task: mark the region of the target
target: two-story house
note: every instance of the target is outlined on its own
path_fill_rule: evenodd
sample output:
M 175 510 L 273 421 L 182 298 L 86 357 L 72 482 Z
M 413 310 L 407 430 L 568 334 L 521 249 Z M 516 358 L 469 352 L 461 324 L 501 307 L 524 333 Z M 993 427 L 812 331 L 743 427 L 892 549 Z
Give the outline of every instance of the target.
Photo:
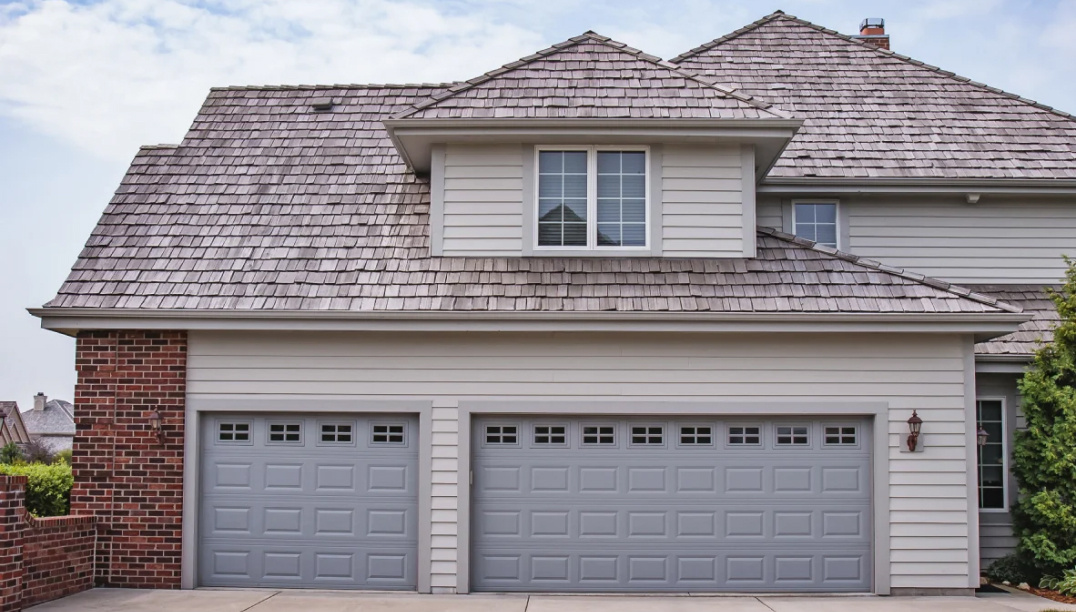
M 667 591 L 967 593 L 979 584 L 980 558 L 1008 547 L 1005 512 L 1014 492 L 1004 465 L 1017 412 L 1015 381 L 1051 315 L 1040 289 L 1062 275 L 1061 254 L 1076 252 L 1076 121 L 1074 117 L 890 52 L 878 27 L 851 38 L 779 12 L 667 62 L 590 32 L 467 81 L 443 84 L 223 88 L 212 91 L 181 144 L 142 148 L 57 297 L 35 313 L 52 329 L 78 337 L 73 512 L 95 513 L 107 526 L 99 538 L 98 580 L 117 586 L 256 586 L 468 591 Z

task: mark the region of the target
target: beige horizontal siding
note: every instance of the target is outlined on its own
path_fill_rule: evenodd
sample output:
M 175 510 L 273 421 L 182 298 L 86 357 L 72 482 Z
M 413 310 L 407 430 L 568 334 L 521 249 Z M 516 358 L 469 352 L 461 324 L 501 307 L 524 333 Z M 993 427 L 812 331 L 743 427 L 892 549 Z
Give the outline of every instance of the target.
M 743 229 L 743 170 L 739 147 L 712 147 L 667 145 L 662 156 L 661 213 L 663 255 L 667 257 L 742 257 L 744 252 Z
M 953 200 L 937 201 L 924 198 L 852 203 L 848 210 L 849 250 L 859 255 L 877 259 L 887 264 L 958 282 L 977 283 L 1056 283 L 1063 274 L 1064 266 L 1061 254 L 1076 255 L 1076 202 L 1054 203 L 1032 200 L 1002 200 L 985 195 L 978 205 L 969 205 Z
M 957 337 L 850 335 L 802 335 L 496 334 L 291 334 L 191 332 L 187 391 L 194 397 L 295 398 L 297 410 L 307 405 L 315 410 L 318 398 L 429 399 L 436 405 L 470 399 L 530 400 L 555 398 L 580 400 L 687 399 L 721 402 L 884 402 L 890 406 L 888 448 L 874 451 L 888 454 L 890 469 L 890 568 L 893 586 L 966 588 L 968 571 L 967 463 L 964 442 L 964 343 Z M 432 530 L 433 586 L 451 589 L 456 583 L 459 513 L 458 430 L 456 409 L 435 408 L 433 423 Z M 924 417 L 924 452 L 911 454 L 899 450 L 912 408 Z
M 518 256 L 522 254 L 523 235 L 523 159 L 521 145 L 448 145 L 444 152 L 443 225 L 442 251 L 444 256 Z

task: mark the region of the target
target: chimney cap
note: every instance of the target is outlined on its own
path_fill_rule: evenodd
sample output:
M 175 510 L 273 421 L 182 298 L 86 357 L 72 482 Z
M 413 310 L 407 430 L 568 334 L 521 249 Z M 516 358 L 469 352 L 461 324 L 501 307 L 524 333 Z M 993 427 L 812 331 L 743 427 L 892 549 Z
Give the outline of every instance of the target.
M 867 27 L 878 28 L 884 28 L 885 24 L 885 20 L 882 18 L 866 18 L 861 22 L 860 29 L 869 28 Z

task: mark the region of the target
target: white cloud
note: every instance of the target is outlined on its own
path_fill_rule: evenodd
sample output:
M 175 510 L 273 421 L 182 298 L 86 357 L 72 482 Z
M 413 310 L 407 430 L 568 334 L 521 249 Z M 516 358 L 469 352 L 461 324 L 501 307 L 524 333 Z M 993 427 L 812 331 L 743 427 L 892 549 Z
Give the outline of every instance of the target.
M 210 86 L 236 84 L 439 81 L 467 78 L 543 47 L 539 34 L 524 27 L 498 22 L 491 13 L 449 14 L 430 6 L 406 2 L 327 0 L 246 0 L 210 5 L 174 0 L 106 0 L 85 6 L 59 0 L 46 0 L 0 13 L 0 111 L 111 159 L 128 160 L 139 144 L 179 141 Z

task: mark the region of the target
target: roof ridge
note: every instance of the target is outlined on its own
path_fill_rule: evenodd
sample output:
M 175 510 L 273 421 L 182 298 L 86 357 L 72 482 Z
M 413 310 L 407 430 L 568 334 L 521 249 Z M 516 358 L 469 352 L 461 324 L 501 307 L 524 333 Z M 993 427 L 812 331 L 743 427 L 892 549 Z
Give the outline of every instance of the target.
M 448 88 L 460 83 L 457 81 L 451 82 L 429 83 L 372 83 L 332 84 L 299 84 L 291 85 L 281 84 L 217 86 L 210 87 L 210 91 L 282 91 L 340 89 L 364 90 L 369 89 L 394 89 L 417 88 Z
M 939 290 L 1011 313 L 1022 313 L 1023 309 L 1019 307 L 959 285 L 903 269 L 889 266 L 875 260 L 856 255 L 769 227 L 757 227 L 758 233 L 773 237 L 779 240 L 831 256 L 868 269 L 879 271 L 934 288 Z
M 458 82 L 424 100 L 412 104 L 410 108 L 393 115 L 390 119 L 402 119 L 435 105 L 443 100 L 470 89 L 526 65 L 555 54 L 563 50 L 585 42 L 597 42 L 663 68 L 717 92 L 723 96 L 731 98 L 780 118 L 791 118 L 789 114 L 770 103 L 714 83 L 699 74 L 593 31 L 589 30 L 584 33 L 548 47 L 470 79 Z
M 724 36 L 720 37 L 668 60 L 674 64 L 711 49 L 739 36 L 778 19 L 790 21 L 839 38 L 885 57 L 891 57 L 985 91 L 1006 97 L 1070 120 L 1076 120 L 1076 115 L 1028 98 L 986 84 L 896 52 L 889 49 L 884 49 L 874 44 L 794 16 L 777 11 Z

